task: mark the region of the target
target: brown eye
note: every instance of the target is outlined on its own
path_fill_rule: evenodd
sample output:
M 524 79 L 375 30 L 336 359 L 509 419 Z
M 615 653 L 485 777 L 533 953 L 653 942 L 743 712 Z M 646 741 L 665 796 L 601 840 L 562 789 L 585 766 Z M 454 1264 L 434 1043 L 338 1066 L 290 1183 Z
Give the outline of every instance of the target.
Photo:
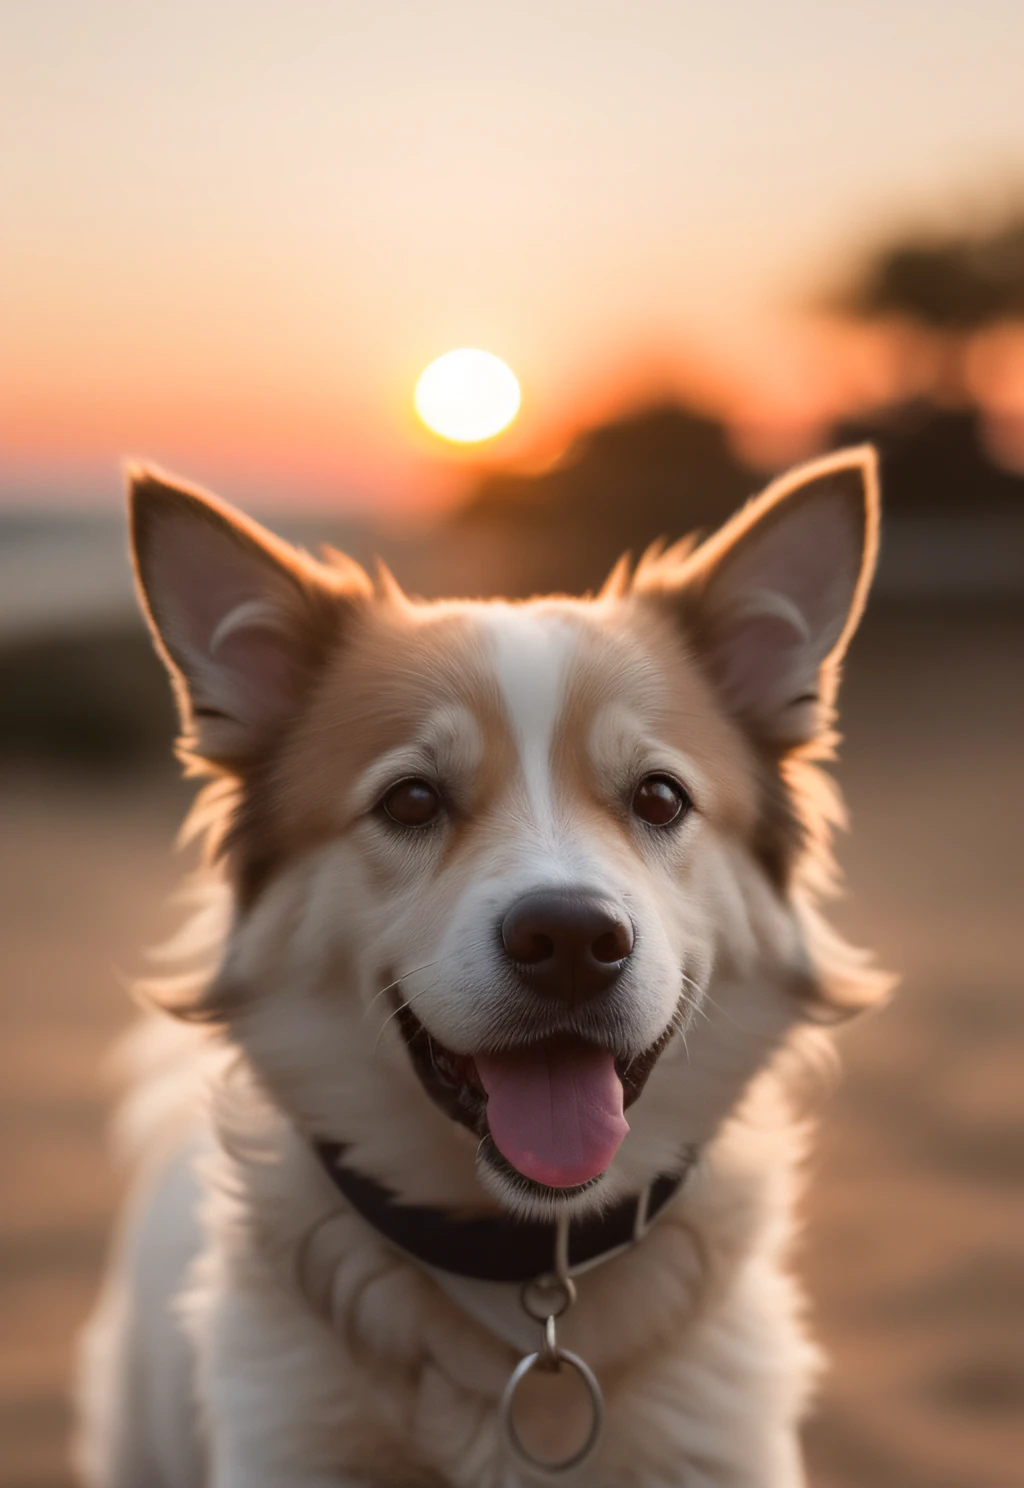
M 436 789 L 426 781 L 419 779 L 408 779 L 398 783 L 385 795 L 381 804 L 386 814 L 391 820 L 404 827 L 417 828 L 425 826 L 436 818 L 441 808 L 440 796 Z
M 632 801 L 632 810 L 640 819 L 652 826 L 665 827 L 680 821 L 690 806 L 690 799 L 683 787 L 667 775 L 650 775 L 641 781 L 634 793 Z

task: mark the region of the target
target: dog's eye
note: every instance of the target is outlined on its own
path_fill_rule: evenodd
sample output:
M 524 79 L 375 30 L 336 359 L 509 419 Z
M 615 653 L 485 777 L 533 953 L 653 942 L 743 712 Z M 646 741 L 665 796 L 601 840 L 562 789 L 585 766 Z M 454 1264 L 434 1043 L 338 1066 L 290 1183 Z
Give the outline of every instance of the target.
M 644 778 L 636 788 L 632 801 L 632 810 L 637 817 L 652 826 L 663 827 L 671 825 L 679 821 L 689 809 L 691 802 L 686 790 L 671 777 L 661 774 L 654 774 Z
M 401 781 L 390 789 L 381 802 L 384 811 L 391 820 L 402 826 L 413 828 L 426 826 L 436 818 L 441 808 L 441 799 L 436 789 L 425 780 L 413 778 Z

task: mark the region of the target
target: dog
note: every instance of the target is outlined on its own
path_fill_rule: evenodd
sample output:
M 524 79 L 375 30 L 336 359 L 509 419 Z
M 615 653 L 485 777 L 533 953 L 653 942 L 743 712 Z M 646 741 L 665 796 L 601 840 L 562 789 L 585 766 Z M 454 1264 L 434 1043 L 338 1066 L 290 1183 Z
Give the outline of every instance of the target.
M 132 1039 L 132 1086 L 120 1123 L 137 1175 L 100 1302 L 83 1340 L 78 1466 L 91 1488 L 519 1488 L 556 1479 L 590 1488 L 796 1488 L 805 1481 L 797 1432 L 820 1366 L 787 1259 L 806 1130 L 806 1086 L 832 1025 L 883 999 L 890 981 L 826 926 L 818 904 L 836 880 L 828 849 L 840 802 L 820 763 L 831 755 L 839 667 L 866 600 L 878 543 L 875 454 L 860 447 L 828 456 L 782 477 L 706 541 L 650 550 L 634 568 L 623 559 L 595 597 L 425 602 L 409 598 L 383 567 L 374 578 L 338 552 L 301 553 L 218 500 L 146 466 L 130 472 L 131 533 L 140 599 L 178 699 L 186 769 L 209 776 L 192 818 L 208 849 L 196 916 L 175 948 L 179 974 L 147 985 L 151 1010 Z

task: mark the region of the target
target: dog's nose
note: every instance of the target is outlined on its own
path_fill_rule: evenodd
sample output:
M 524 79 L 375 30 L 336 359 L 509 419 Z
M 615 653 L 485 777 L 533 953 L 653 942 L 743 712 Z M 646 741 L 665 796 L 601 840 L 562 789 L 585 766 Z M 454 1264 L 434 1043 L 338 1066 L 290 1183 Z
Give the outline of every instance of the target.
M 513 905 L 502 922 L 501 931 L 506 954 L 527 972 L 530 982 L 544 995 L 569 1002 L 588 999 L 606 990 L 617 977 L 633 949 L 634 935 L 629 919 L 614 904 L 594 894 L 568 890 L 540 890 L 524 896 Z

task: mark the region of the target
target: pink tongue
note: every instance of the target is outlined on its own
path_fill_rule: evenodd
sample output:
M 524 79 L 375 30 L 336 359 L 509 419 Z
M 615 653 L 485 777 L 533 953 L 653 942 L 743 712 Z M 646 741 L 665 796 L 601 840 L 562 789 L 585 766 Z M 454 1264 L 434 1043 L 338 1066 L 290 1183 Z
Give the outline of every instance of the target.
M 487 1119 L 492 1138 L 503 1156 L 522 1174 L 549 1187 L 573 1187 L 601 1174 L 609 1166 L 629 1127 L 623 1114 L 623 1092 L 611 1052 L 574 1040 L 555 1040 L 511 1053 L 475 1056 L 475 1064 L 487 1095 Z

